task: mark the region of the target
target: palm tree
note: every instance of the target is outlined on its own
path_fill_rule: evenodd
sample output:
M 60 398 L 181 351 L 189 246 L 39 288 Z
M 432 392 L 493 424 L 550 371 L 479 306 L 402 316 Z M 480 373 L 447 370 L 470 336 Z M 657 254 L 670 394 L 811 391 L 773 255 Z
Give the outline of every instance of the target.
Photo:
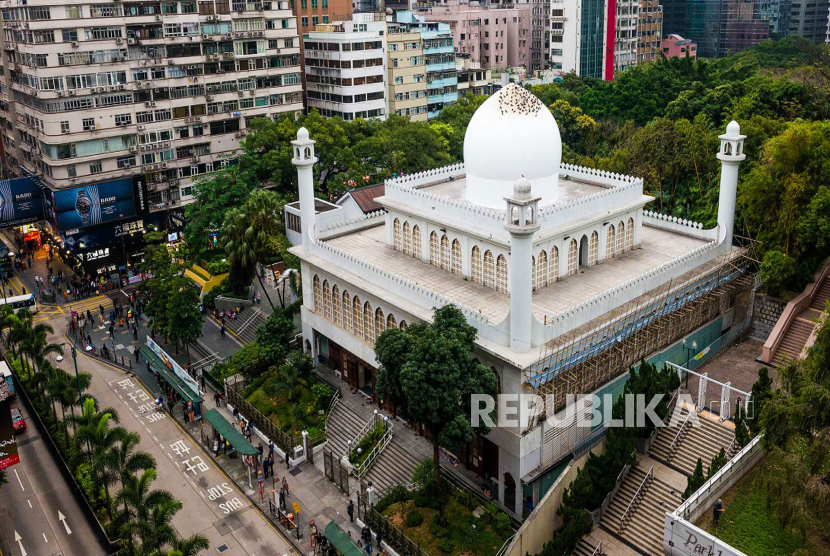
M 227 239 L 225 248 L 230 264 L 239 268 L 243 273 L 243 282 L 247 282 L 246 278 L 251 270 L 255 274 L 270 305 L 275 309 L 256 269 L 256 264 L 261 256 L 266 252 L 272 240 L 279 232 L 279 221 L 280 203 L 276 195 L 272 192 L 264 190 L 255 190 L 250 195 L 241 209 L 231 209 L 226 213 L 223 230 Z
M 173 543 L 174 550 L 170 554 L 176 551 L 182 556 L 196 556 L 200 551 L 209 549 L 210 543 L 206 536 L 197 534 L 185 539 L 180 539 Z
M 20 343 L 20 351 L 30 356 L 38 369 L 48 361 L 48 356 L 54 354 L 63 355 L 63 349 L 59 344 L 49 343 L 48 336 L 54 333 L 54 328 L 49 324 L 44 322 L 31 326 L 31 321 L 29 321 L 29 332 L 25 334 Z
M 108 487 L 113 484 L 118 477 L 118 473 L 113 472 L 112 467 L 108 464 L 114 457 L 113 452 L 129 433 L 123 427 L 110 427 L 111 414 L 103 413 L 97 421 L 93 421 L 78 428 L 75 435 L 76 443 L 80 446 L 85 441 L 90 458 L 92 470 L 97 479 L 97 483 L 105 488 L 106 508 L 108 515 L 112 520 L 112 503 Z
M 156 556 L 165 545 L 173 545 L 178 539 L 178 535 L 172 525 L 172 520 L 175 515 L 183 506 L 182 502 L 174 499 L 160 503 L 152 507 L 148 519 L 139 524 L 138 534 L 141 539 L 140 555 L 145 556 Z
M 116 494 L 115 503 L 123 506 L 117 517 L 117 522 L 121 523 L 122 535 L 127 537 L 130 548 L 130 553 L 134 554 L 133 537 L 138 535 L 147 528 L 146 522 L 149 520 L 151 511 L 155 507 L 173 500 L 173 496 L 170 492 L 163 490 L 151 490 L 150 486 L 157 476 L 155 469 L 149 468 L 144 470 L 140 477 L 131 472 L 122 474 L 122 489 Z

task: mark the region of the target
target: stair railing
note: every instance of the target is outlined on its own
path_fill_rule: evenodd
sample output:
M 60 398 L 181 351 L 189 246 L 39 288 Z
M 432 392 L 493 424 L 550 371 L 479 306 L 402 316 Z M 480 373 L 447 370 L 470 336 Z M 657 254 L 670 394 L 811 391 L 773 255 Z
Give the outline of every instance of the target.
M 669 448 L 668 461 L 672 460 L 681 443 L 684 436 L 684 432 L 687 427 L 690 423 L 690 419 L 692 415 L 692 411 L 690 410 L 686 418 L 680 428 L 678 432 L 672 442 Z
M 598 545 L 596 547 L 591 556 L 601 556 L 602 554 L 602 541 L 600 541 Z
M 620 525 L 619 532 L 622 533 L 626 527 L 634 511 L 638 506 L 640 500 L 645 493 L 647 486 L 653 477 L 653 467 L 652 465 L 634 495 L 631 501 L 620 519 Z
M 261 309 L 257 309 L 237 330 L 237 334 L 240 334 L 262 313 Z
M 387 422 L 387 430 L 381 439 L 364 460 L 353 469 L 358 480 L 361 480 L 372 465 L 391 441 L 393 434 L 393 427 L 392 423 Z

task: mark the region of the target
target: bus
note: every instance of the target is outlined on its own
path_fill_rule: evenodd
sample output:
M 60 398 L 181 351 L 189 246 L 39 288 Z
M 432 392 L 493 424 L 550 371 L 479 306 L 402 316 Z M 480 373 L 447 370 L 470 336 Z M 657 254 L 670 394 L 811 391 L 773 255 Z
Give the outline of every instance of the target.
M 5 387 L 7 390 L 7 395 L 4 396 L 0 393 L 0 399 L 10 398 L 13 399 L 16 395 L 11 371 L 5 361 L 0 361 L 0 391 Z
M 20 309 L 27 308 L 32 314 L 37 313 L 39 309 L 34 294 L 29 293 L 24 295 L 12 296 L 0 298 L 0 306 L 7 305 L 11 306 L 15 315 Z

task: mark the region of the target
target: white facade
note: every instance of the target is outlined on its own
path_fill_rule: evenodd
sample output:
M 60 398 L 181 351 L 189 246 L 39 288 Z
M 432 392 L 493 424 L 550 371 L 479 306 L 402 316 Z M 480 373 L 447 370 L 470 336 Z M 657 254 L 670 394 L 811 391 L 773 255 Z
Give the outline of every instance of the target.
M 296 21 L 287 1 L 245 2 L 218 0 L 195 2 L 98 3 L 84 0 L 71 4 L 31 0 L 27 2 L 1 1 L 4 23 L 2 62 L 5 70 L 2 111 L 6 169 L 14 174 L 37 173 L 50 188 L 58 189 L 142 173 L 150 189 L 150 204 L 154 211 L 173 207 L 190 200 L 192 177 L 216 169 L 215 163 L 237 150 L 251 118 L 302 111 L 302 89 Z
M 638 34 L 637 29 L 639 18 L 639 0 L 617 0 L 616 7 L 614 60 L 614 71 L 623 71 L 637 64 L 637 50 Z
M 316 30 L 304 36 L 305 67 L 308 107 L 318 109 L 323 116 L 339 116 L 346 120 L 358 118 L 385 118 L 388 112 L 386 57 L 386 21 L 374 21 L 374 13 L 364 14 L 356 13 L 352 20 L 317 26 Z
M 511 111 L 491 113 L 484 104 L 473 117 L 464 141 L 476 144 L 494 161 L 491 169 L 477 163 L 476 169 L 487 180 L 476 180 L 463 163 L 387 181 L 384 196 L 377 199 L 386 211 L 347 221 L 318 219 L 302 230 L 309 235 L 291 251 L 302 260 L 304 301 L 302 311 L 303 333 L 314 353 L 335 343 L 364 366 L 378 367 L 373 350 L 375 338 L 386 329 L 431 318 L 433 308 L 454 303 L 477 331 L 475 358 L 498 374 L 502 394 L 527 392 L 526 373 L 543 362 L 545 344 L 709 262 L 729 250 L 734 209 L 737 161 L 727 153 L 742 149 L 743 138 L 731 123 L 721 147 L 730 167 L 722 176 L 719 228 L 705 230 L 698 224 L 643 212 L 643 206 L 654 199 L 642 193 L 643 180 L 559 163 L 556 199 L 546 204 L 544 178 L 538 192 L 533 177 L 519 175 L 498 208 L 472 202 L 480 194 L 471 189 L 499 189 L 508 177 L 499 175 L 498 153 L 524 143 L 525 137 L 503 135 L 502 124 L 515 116 Z M 528 428 L 495 428 L 485 440 L 497 446 L 499 502 L 505 499 L 504 485 L 514 479 L 517 485 L 559 454 L 547 440 L 545 426 L 533 424 Z M 535 123 L 523 122 L 531 133 L 554 134 L 555 123 L 549 114 Z M 559 143 L 540 146 L 535 154 L 558 159 Z M 510 85 L 494 95 L 496 103 L 510 99 L 519 87 Z M 306 194 L 314 190 L 311 178 L 299 181 Z M 352 371 L 336 360 L 333 364 L 353 381 Z M 521 495 L 509 509 L 521 516 Z
M 552 0 L 550 7 L 551 12 L 550 21 L 550 62 L 555 74 L 562 75 L 569 73 L 579 73 L 580 65 L 580 30 L 581 0 Z

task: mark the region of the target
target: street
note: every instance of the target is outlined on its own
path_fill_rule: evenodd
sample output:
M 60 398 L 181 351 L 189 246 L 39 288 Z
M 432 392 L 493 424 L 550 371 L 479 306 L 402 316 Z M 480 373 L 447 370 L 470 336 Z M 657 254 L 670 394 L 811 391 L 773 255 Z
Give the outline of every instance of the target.
M 55 459 L 47 445 L 48 440 L 30 415 L 28 409 L 19 398 L 12 405 L 19 408 L 27 423 L 27 430 L 17 435 L 20 463 L 5 470 L 8 483 L 0 489 L 0 549 L 4 555 L 25 556 L 71 555 L 100 556 L 107 555 L 106 546 L 102 543 L 94 523 L 90 523 L 59 468 L 60 462 Z

